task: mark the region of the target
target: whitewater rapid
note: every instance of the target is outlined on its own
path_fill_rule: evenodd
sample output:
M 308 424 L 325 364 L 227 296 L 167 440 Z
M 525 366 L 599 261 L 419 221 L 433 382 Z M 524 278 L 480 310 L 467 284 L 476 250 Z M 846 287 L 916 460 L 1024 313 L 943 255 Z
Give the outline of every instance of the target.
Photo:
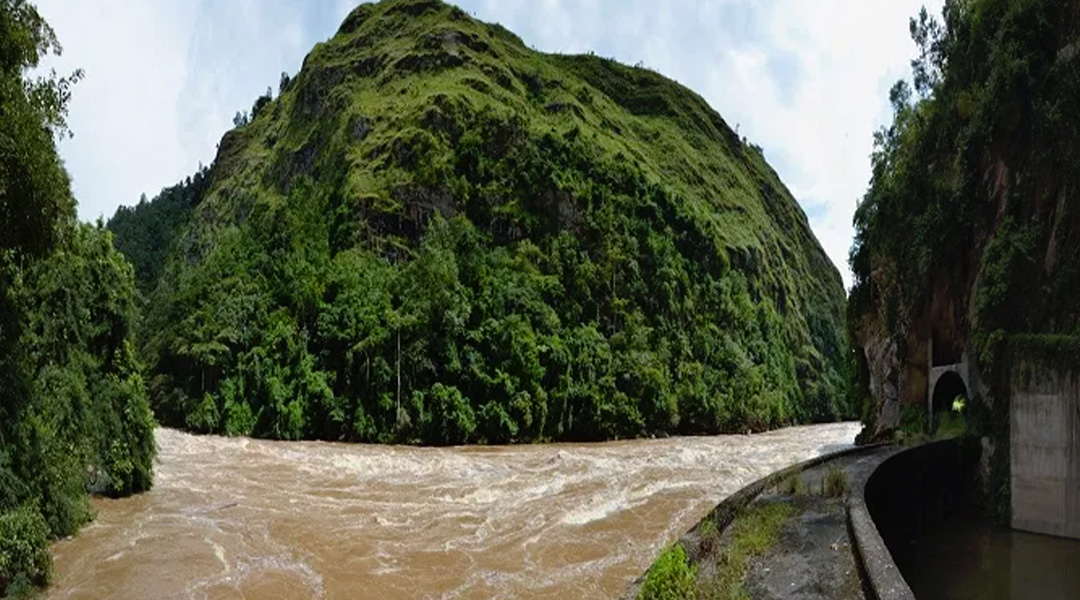
M 658 553 L 733 491 L 778 468 L 850 446 L 860 426 L 844 423 L 791 428 L 762 434 L 611 442 L 600 444 L 562 444 L 501 447 L 426 448 L 314 442 L 282 442 L 192 435 L 164 428 L 156 432 L 159 451 L 153 491 L 130 499 L 93 501 L 98 518 L 75 537 L 54 544 L 55 576 L 46 598 L 184 599 L 391 598 L 476 599 L 485 598 L 615 598 Z

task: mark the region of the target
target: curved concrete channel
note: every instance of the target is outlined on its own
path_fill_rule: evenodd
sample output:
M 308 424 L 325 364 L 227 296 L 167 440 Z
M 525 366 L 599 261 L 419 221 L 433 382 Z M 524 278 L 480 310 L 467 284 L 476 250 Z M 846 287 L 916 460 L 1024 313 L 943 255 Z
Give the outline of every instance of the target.
M 864 579 L 865 587 L 869 595 L 878 600 L 914 600 L 914 595 L 901 574 L 872 517 L 866 501 L 866 486 L 871 477 L 885 461 L 904 451 L 904 449 L 892 447 L 880 451 L 874 456 L 875 460 L 853 473 L 851 488 L 846 498 L 848 521 L 852 544 Z
M 867 484 L 880 466 L 893 457 L 910 449 L 881 445 L 836 452 L 780 470 L 758 480 L 728 497 L 676 542 L 684 549 L 688 562 L 698 575 L 708 571 L 710 561 L 717 562 L 734 523 L 757 506 L 780 502 L 796 504 L 799 508 L 777 534 L 786 550 L 772 551 L 753 560 L 745 579 L 759 597 L 838 598 L 873 598 L 881 600 L 906 600 L 915 598 L 896 565 L 870 513 L 866 499 Z M 831 499 L 811 498 L 825 495 L 824 474 L 833 470 L 843 471 L 846 491 Z M 620 596 L 624 600 L 636 599 L 648 576 L 646 571 Z M 797 491 L 790 489 L 794 479 L 809 482 Z M 822 502 L 832 514 L 830 519 L 821 508 Z
M 622 597 L 637 598 L 640 589 L 676 590 L 675 598 L 696 593 L 699 598 L 747 597 L 756 599 L 831 600 L 912 600 L 919 597 L 1002 599 L 1070 600 L 1080 597 L 1080 541 L 1018 531 L 987 520 L 980 441 L 969 438 L 932 442 L 909 448 L 881 446 L 835 453 L 773 473 L 730 496 L 678 541 L 683 553 L 665 551 L 663 566 L 652 579 L 646 571 Z M 844 485 L 828 485 L 841 479 Z

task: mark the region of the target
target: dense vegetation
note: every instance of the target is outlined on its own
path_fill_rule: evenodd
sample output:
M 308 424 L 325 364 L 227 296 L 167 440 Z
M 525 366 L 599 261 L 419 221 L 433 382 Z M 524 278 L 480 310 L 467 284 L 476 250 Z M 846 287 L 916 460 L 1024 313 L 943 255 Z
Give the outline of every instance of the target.
M 151 201 L 147 201 L 144 195 L 134 207 L 120 206 L 107 225 L 114 235 L 114 244 L 128 259 L 134 267 L 137 285 L 143 294 L 148 294 L 160 276 L 174 238 L 193 210 L 205 195 L 209 182 L 209 169 L 201 166 L 194 175 L 175 185 L 162 190 L 160 194 Z
M 163 423 L 199 431 L 276 437 L 450 443 L 602 438 L 757 429 L 845 415 L 843 293 L 840 278 L 811 233 L 805 217 L 756 148 L 739 139 L 700 97 L 653 72 L 594 57 L 537 54 L 503 28 L 471 20 L 463 11 L 432 0 L 391 0 L 354 9 L 333 39 L 316 46 L 295 78 L 283 77 L 278 97 L 262 96 L 222 140 L 204 193 L 169 242 L 162 276 L 141 268 L 139 277 L 151 287 L 142 342 L 149 358 L 152 406 Z M 136 267 L 163 249 L 128 236 L 174 195 L 168 193 L 110 223 Z
M 1075 197 L 1080 186 L 1080 47 L 1080 4 L 1050 0 L 947 0 L 941 22 L 923 12 L 911 22 L 911 32 L 921 52 L 914 66 L 914 89 L 901 81 L 890 93 L 895 112 L 893 124 L 877 134 L 871 185 L 855 216 L 856 238 L 850 256 L 855 278 L 849 309 L 853 338 L 863 346 L 876 325 L 895 338 L 901 361 L 912 352 L 909 341 L 939 335 L 941 327 L 975 358 L 995 397 L 1008 399 L 999 383 L 1008 339 L 1061 346 L 1061 335 L 1080 336 L 1080 218 Z M 986 428 L 1007 432 L 1006 402 L 999 402 Z M 859 395 L 868 401 L 866 364 L 859 372 Z M 986 408 L 993 398 L 984 398 L 974 406 Z
M 111 236 L 103 227 L 77 224 L 67 176 L 56 153 L 55 138 L 66 133 L 65 110 L 70 88 L 81 76 L 32 78 L 26 74 L 47 53 L 61 50 L 52 31 L 32 6 L 21 0 L 0 0 L 0 224 L 0 398 L 0 595 L 18 595 L 47 580 L 51 563 L 48 541 L 71 533 L 91 516 L 86 492 L 121 495 L 149 488 L 154 450 L 151 414 L 130 337 L 136 297 L 131 265 L 111 245 Z

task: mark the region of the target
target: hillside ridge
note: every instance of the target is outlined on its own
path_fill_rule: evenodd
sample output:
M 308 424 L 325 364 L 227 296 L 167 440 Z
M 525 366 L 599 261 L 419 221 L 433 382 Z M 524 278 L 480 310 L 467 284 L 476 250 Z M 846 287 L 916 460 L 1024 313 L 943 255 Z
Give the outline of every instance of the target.
M 820 247 L 801 209 L 756 147 L 740 139 L 698 94 L 649 70 L 590 55 L 549 55 L 529 49 L 513 34 L 436 0 L 388 0 L 355 8 L 332 39 L 314 46 L 295 77 L 283 77 L 277 97 L 263 96 L 222 140 L 208 180 L 170 241 L 161 280 L 148 281 L 149 307 L 142 341 L 151 360 L 151 396 L 162 421 L 195 430 L 272 436 L 442 443 L 584 439 L 756 429 L 850 414 L 844 395 L 847 341 L 843 326 L 844 293 L 839 274 Z

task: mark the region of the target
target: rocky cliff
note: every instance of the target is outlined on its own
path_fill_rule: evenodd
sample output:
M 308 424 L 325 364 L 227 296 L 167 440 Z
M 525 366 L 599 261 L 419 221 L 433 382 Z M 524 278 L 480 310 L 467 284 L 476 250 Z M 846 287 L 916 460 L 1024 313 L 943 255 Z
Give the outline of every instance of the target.
M 855 216 L 857 235 L 850 257 L 856 280 L 849 301 L 849 324 L 857 349 L 856 391 L 863 399 L 867 438 L 882 438 L 898 428 L 922 422 L 937 372 L 944 366 L 963 363 L 974 425 L 984 433 L 1007 431 L 1008 386 L 1003 382 L 1012 355 L 1037 347 L 1051 355 L 1080 332 L 1080 205 L 1076 199 L 1080 188 L 1080 65 L 1080 12 L 1076 3 L 1042 0 L 1007 2 L 950 0 L 940 21 L 924 13 L 912 20 L 911 30 L 920 52 L 914 66 L 914 89 L 903 82 L 893 88 L 894 123 L 877 134 L 871 185 Z

